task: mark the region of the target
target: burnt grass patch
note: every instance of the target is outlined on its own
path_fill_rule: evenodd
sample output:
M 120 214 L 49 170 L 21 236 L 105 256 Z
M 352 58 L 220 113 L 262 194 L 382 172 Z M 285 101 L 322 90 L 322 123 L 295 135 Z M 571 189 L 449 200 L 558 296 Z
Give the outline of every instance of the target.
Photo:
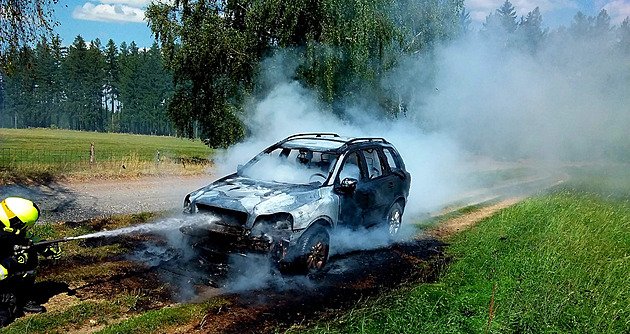
M 196 328 L 205 332 L 226 333 L 248 333 L 275 332 L 279 329 L 304 326 L 313 321 L 319 321 L 337 317 L 341 313 L 345 312 L 357 303 L 409 284 L 435 282 L 440 272 L 451 260 L 443 255 L 442 248 L 447 245 L 434 239 L 414 239 L 403 243 L 395 244 L 390 247 L 366 251 L 358 251 L 332 257 L 325 272 L 315 277 L 310 278 L 311 285 L 307 287 L 299 283 L 304 277 L 285 277 L 283 288 L 267 288 L 221 296 L 231 302 L 214 313 L 206 315 L 203 328 Z
M 170 291 L 153 268 L 143 263 L 130 260 L 129 256 L 145 242 L 158 239 L 150 235 L 124 235 L 120 236 L 95 238 L 80 240 L 76 240 L 60 244 L 65 254 L 60 260 L 43 259 L 40 263 L 38 270 L 38 281 L 35 285 L 35 289 L 41 290 L 43 304 L 55 295 L 65 293 L 83 300 L 104 300 L 119 303 L 122 298 L 125 304 L 130 304 L 129 300 L 133 301 L 126 312 L 139 313 L 151 310 L 159 309 L 173 303 Z M 68 228 L 90 233 L 113 228 L 110 219 L 92 219 L 81 222 L 71 222 L 60 224 L 60 228 L 64 229 Z M 143 223 L 142 219 L 138 221 L 132 217 L 132 222 Z M 117 221 L 114 225 L 120 225 Z
M 141 251 L 148 242 L 159 247 L 165 246 L 164 241 L 158 237 L 149 235 L 120 236 L 73 241 L 66 243 L 68 250 L 61 260 L 41 260 L 37 289 L 47 290 L 45 302 L 56 294 L 67 293 L 82 301 L 93 300 L 103 300 L 120 305 L 122 312 L 131 315 L 138 315 L 151 310 L 158 310 L 182 301 L 186 303 L 200 303 L 215 300 L 225 300 L 226 302 L 209 310 L 202 320 L 194 319 L 186 325 L 186 331 L 220 333 L 248 333 L 275 332 L 279 329 L 300 328 L 312 322 L 335 318 L 361 302 L 375 298 L 384 293 L 410 284 L 435 282 L 441 271 L 451 261 L 443 253 L 444 243 L 426 235 L 378 249 L 353 252 L 332 256 L 324 272 L 312 277 L 285 275 L 274 272 L 274 281 L 282 284 L 263 284 L 261 288 L 232 292 L 228 289 L 231 270 L 222 257 L 217 258 L 213 268 L 221 269 L 214 272 L 209 271 L 205 281 L 199 277 L 199 270 L 190 270 L 200 266 L 195 258 L 184 264 L 176 257 L 150 264 L 131 260 L 129 255 Z M 182 287 L 167 275 L 177 276 L 177 281 L 186 281 L 193 289 L 194 297 L 183 295 Z M 112 225 L 91 220 L 88 232 L 110 229 Z M 85 226 L 66 224 L 60 227 L 86 230 Z M 248 279 L 248 270 L 238 274 Z
M 443 255 L 442 249 L 446 244 L 431 238 L 411 240 L 375 250 L 359 251 L 333 256 L 328 264 L 326 271 L 316 276 L 306 278 L 302 276 L 282 276 L 283 287 L 273 286 L 236 293 L 227 292 L 224 288 L 205 285 L 195 286 L 198 296 L 208 295 L 195 301 L 201 302 L 217 298 L 226 299 L 227 303 L 210 311 L 201 322 L 191 324 L 193 331 L 223 333 L 250 333 L 273 332 L 280 328 L 289 328 L 335 317 L 360 301 L 369 299 L 407 284 L 436 281 L 440 271 L 450 260 Z M 126 260 L 125 254 L 113 256 L 102 263 L 94 263 L 89 259 L 76 256 L 60 261 L 57 266 L 44 265 L 41 275 L 42 281 L 36 284 L 39 289 L 49 289 L 47 300 L 57 293 L 67 293 L 83 300 L 99 299 L 113 301 L 124 299 L 134 301 L 125 303 L 125 311 L 134 314 L 160 309 L 172 304 L 180 298 L 177 288 L 164 280 L 162 266 L 152 267 Z M 73 282 L 50 279 L 60 272 L 90 270 L 96 266 L 106 271 L 103 275 L 91 275 L 76 287 Z M 145 238 L 108 238 L 106 244 L 110 245 L 118 239 L 131 249 L 138 247 Z M 101 243 L 86 243 L 85 246 L 102 247 Z M 165 266 L 185 265 L 166 262 Z M 111 264 L 116 270 L 107 269 Z

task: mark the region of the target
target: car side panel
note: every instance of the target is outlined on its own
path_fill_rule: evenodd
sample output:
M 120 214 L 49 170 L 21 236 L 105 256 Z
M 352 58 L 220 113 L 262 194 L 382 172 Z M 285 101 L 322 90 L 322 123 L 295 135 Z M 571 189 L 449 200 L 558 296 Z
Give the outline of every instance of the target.
M 294 221 L 293 230 L 302 230 L 306 229 L 319 219 L 323 219 L 329 221 L 333 227 L 336 226 L 339 213 L 339 196 L 334 193 L 332 186 L 319 188 L 319 198 L 316 200 L 299 207 L 291 211 Z

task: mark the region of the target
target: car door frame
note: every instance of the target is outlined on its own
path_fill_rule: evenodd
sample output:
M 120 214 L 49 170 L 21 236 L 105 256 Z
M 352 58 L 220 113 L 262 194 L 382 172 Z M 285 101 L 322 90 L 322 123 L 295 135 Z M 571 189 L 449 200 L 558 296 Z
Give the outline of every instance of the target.
M 375 150 L 381 166 L 381 175 L 372 179 L 369 178 L 369 171 L 366 170 L 366 176 L 363 187 L 368 194 L 366 199 L 369 203 L 363 215 L 363 225 L 366 227 L 377 225 L 383 222 L 389 209 L 395 198 L 394 184 L 391 178 L 394 177 L 389 169 L 388 163 L 384 160 L 385 156 L 380 146 L 366 146 L 359 149 L 364 166 L 369 169 L 363 150 Z
M 362 185 L 367 177 L 367 172 L 365 166 L 365 162 L 359 148 L 346 151 L 342 157 L 334 179 L 333 188 L 339 199 L 339 210 L 338 225 L 345 226 L 352 228 L 356 228 L 363 225 L 363 219 L 364 209 L 361 205 L 361 201 L 356 199 L 362 191 Z M 358 156 L 358 165 L 360 173 L 360 177 L 357 181 L 357 186 L 352 193 L 347 193 L 341 190 L 340 191 L 341 177 L 341 173 L 348 157 L 356 153 Z

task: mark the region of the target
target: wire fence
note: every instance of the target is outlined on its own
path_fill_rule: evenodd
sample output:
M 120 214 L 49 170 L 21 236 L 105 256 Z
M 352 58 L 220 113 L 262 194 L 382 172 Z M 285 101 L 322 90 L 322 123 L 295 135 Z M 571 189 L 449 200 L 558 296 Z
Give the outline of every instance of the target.
M 157 166 L 166 163 L 185 164 L 206 164 L 210 163 L 209 159 L 194 157 L 181 157 L 158 151 L 152 152 L 143 151 L 139 152 L 104 151 L 76 150 L 53 150 L 31 149 L 7 148 L 0 148 L 0 169 L 4 170 L 17 169 L 44 168 L 53 168 L 63 171 L 82 169 L 95 167 L 126 168 L 126 165 L 133 164 L 149 164 L 153 163 Z

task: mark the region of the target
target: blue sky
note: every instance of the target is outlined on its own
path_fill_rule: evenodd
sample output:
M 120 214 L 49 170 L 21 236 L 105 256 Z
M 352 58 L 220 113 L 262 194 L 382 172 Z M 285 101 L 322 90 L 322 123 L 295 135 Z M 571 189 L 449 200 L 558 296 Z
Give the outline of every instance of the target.
M 64 45 L 70 45 L 79 33 L 85 40 L 90 41 L 99 38 L 104 46 L 110 38 L 118 45 L 123 41 L 129 43 L 134 40 L 139 47 L 150 47 L 153 41 L 150 30 L 144 20 L 144 11 L 151 0 L 60 0 L 55 7 L 55 16 L 60 24 L 56 29 L 63 40 Z M 554 27 L 561 25 L 568 25 L 577 11 L 582 11 L 585 15 L 594 16 L 602 9 L 606 9 L 611 17 L 614 24 L 620 23 L 625 17 L 630 16 L 630 0 L 511 0 L 519 16 L 523 16 L 538 6 L 542 13 L 545 26 Z M 486 16 L 502 5 L 505 0 L 465 0 L 466 9 L 470 12 L 474 27 L 480 27 Z

